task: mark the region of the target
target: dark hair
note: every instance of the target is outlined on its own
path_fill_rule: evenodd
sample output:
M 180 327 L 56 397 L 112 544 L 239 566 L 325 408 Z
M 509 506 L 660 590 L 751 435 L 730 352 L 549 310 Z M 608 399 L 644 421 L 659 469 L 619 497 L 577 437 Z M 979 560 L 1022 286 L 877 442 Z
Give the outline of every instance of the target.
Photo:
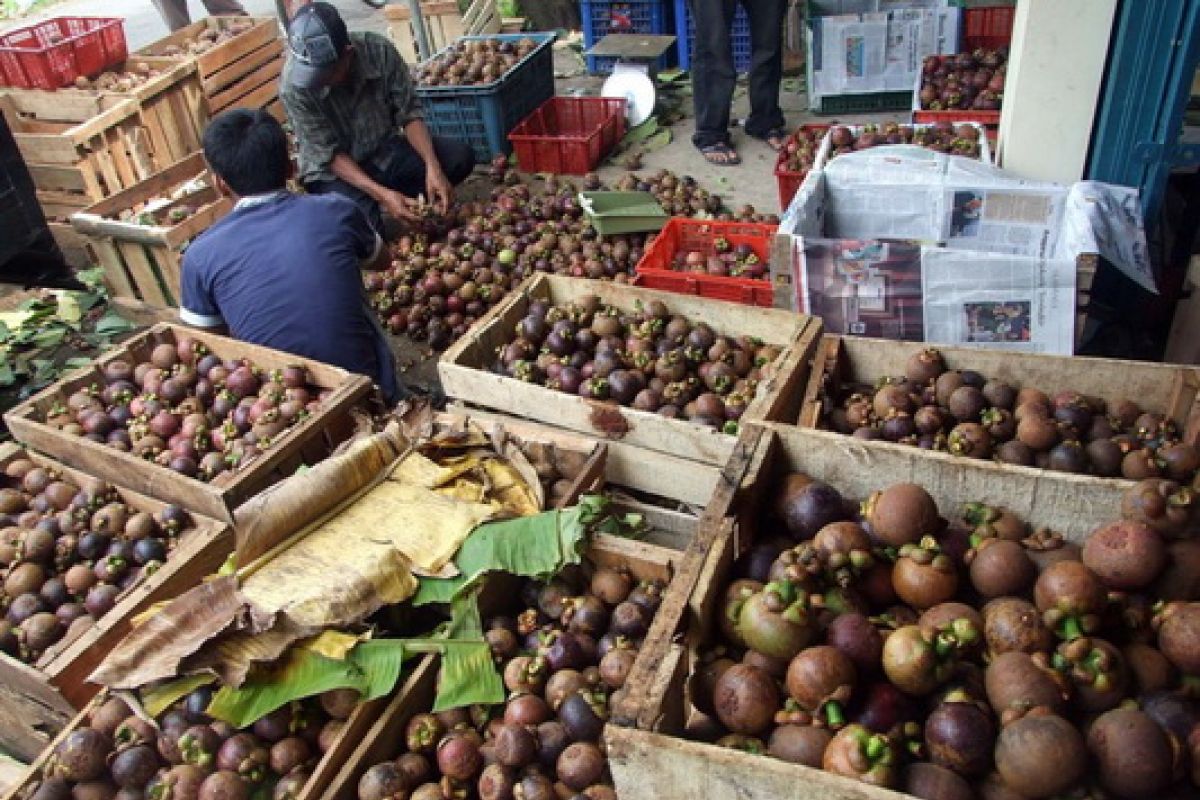
M 203 149 L 205 157 L 211 167 L 230 187 L 238 196 L 247 196 L 285 189 L 289 165 L 287 137 L 280 123 L 267 112 L 260 109 L 232 109 L 212 118 L 203 135 Z

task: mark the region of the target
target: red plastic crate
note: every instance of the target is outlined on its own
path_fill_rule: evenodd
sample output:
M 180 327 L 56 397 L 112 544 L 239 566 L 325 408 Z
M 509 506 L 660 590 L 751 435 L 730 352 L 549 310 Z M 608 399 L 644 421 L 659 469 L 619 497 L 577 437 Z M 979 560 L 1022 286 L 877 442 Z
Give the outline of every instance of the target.
M 79 76 L 92 77 L 127 59 L 127 48 L 122 18 L 57 17 L 29 26 L 10 31 L 0 36 L 0 84 L 21 88 L 52 90 L 71 85 Z
M 808 170 L 796 171 L 787 169 L 785 165 L 788 156 L 786 143 L 777 156 L 774 171 L 777 183 L 779 200 L 781 212 L 786 210 L 792 199 L 807 175 Z M 817 144 L 823 134 L 832 126 L 829 124 L 804 124 L 791 134 L 789 142 L 793 140 L 802 133 L 812 133 L 817 134 Z
M 577 97 L 552 97 L 517 125 L 509 134 L 521 171 L 560 174 L 584 174 L 593 170 L 624 136 L 626 125 L 624 99 Z
M 930 124 L 940 122 L 975 122 L 990 129 L 999 125 L 1001 113 L 999 110 L 992 111 L 974 110 L 961 110 L 957 109 L 943 110 L 914 109 L 911 120 L 915 123 Z
M 710 256 L 713 252 L 713 240 L 722 236 L 733 246 L 748 244 L 765 265 L 769 262 L 771 246 L 778 226 L 768 224 L 712 221 L 673 217 L 653 239 L 637 265 L 637 284 L 645 287 L 763 307 L 773 307 L 773 289 L 770 280 L 712 275 L 676 270 L 673 266 L 675 254 L 682 251 L 700 251 Z
M 1010 6 L 988 7 L 969 8 L 964 10 L 963 34 L 963 49 L 968 52 L 980 48 L 994 49 L 1008 45 L 1011 41 L 1016 7 Z

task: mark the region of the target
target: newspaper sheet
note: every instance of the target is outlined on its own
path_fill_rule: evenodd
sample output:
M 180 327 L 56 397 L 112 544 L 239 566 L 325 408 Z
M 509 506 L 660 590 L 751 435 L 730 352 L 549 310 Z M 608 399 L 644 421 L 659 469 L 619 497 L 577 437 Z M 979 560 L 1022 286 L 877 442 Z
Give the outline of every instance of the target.
M 905 8 L 886 10 L 876 13 L 852 14 L 811 18 L 809 34 L 809 85 L 810 103 L 818 105 L 822 96 L 889 91 L 907 91 L 912 88 L 925 56 L 936 53 L 956 53 L 959 38 L 960 10 L 956 8 Z
M 922 247 L 912 242 L 797 237 L 794 241 L 793 264 L 797 309 L 820 317 L 830 333 L 963 345 L 983 345 L 1029 352 L 1071 354 L 1074 340 L 1075 262 L 949 251 L 941 248 Z

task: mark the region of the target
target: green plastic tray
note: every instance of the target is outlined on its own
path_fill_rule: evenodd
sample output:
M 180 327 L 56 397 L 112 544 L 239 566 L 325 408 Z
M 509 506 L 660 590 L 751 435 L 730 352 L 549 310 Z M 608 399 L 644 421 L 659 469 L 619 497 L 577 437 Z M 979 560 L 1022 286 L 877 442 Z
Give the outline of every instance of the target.
M 602 192 L 581 192 L 579 196 L 581 205 L 592 225 L 600 235 L 606 235 L 661 230 L 669 217 L 651 193 L 645 192 Z

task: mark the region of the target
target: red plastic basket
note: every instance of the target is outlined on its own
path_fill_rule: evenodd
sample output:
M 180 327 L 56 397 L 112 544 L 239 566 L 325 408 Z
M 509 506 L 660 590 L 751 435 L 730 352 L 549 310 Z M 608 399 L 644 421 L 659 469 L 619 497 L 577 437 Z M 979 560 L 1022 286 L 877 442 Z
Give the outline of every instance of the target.
M 583 174 L 594 170 L 625 134 L 625 99 L 577 97 L 553 97 L 520 122 L 509 134 L 521 171 L 561 174 Z
M 718 237 L 723 237 L 733 246 L 748 244 L 764 265 L 769 262 L 770 252 L 777 226 L 768 224 L 712 221 L 672 217 L 654 238 L 636 266 L 637 284 L 645 287 L 763 307 L 773 307 L 773 289 L 769 280 L 704 274 L 677 270 L 673 268 L 675 254 L 682 251 L 700 251 L 707 256 L 714 253 L 713 242 Z
M 968 8 L 964 10 L 963 37 L 963 50 L 968 52 L 980 48 L 994 49 L 1008 45 L 1011 41 L 1016 7 L 1010 6 Z
M 775 164 L 774 173 L 776 178 L 781 212 L 786 210 L 795 194 L 807 175 L 808 170 L 797 171 L 788 169 L 786 165 L 788 158 L 788 143 L 779 152 Z M 826 124 L 803 124 L 789 136 L 789 144 L 802 134 L 810 133 L 815 135 L 815 142 L 819 145 L 820 139 L 832 125 Z
M 79 76 L 92 77 L 127 59 L 127 47 L 122 18 L 57 17 L 29 26 L 10 31 L 0 36 L 0 84 L 16 87 L 52 90 L 71 85 Z

